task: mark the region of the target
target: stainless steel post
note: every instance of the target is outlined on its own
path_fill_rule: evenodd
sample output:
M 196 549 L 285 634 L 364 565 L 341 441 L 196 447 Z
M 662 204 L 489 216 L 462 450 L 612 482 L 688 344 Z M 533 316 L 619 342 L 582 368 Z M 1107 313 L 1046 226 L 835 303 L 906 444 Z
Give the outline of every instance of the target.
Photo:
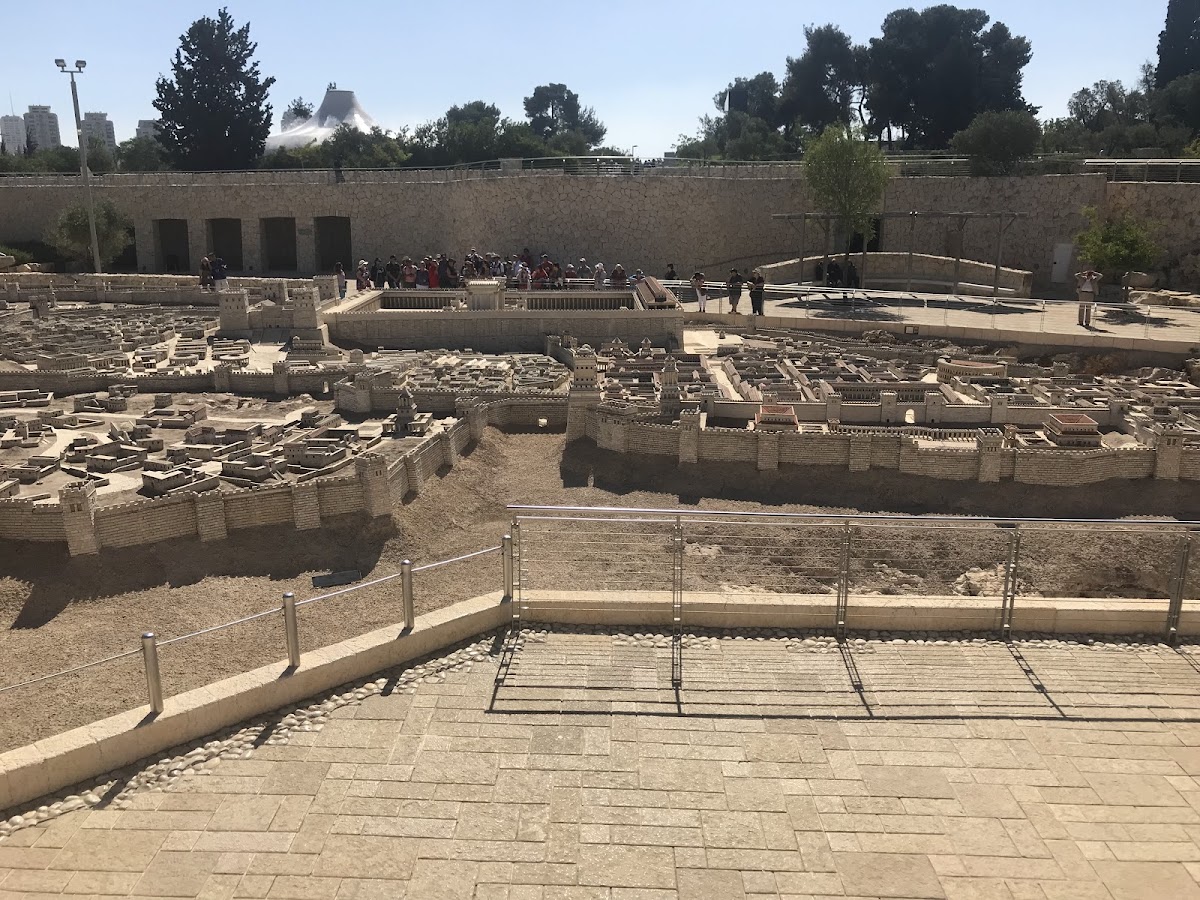
M 283 608 L 288 655 L 290 668 L 299 669 L 301 656 L 298 632 L 298 622 L 294 595 L 291 591 L 283 594 Z
M 996 253 L 996 264 L 994 272 L 992 296 L 994 298 L 998 297 L 1004 234 L 1007 228 L 1002 215 L 998 217 L 998 227 Z
M 163 710 L 163 701 L 160 671 L 157 650 L 155 633 L 151 632 L 142 633 L 142 646 L 150 709 L 152 714 L 160 714 Z
M 803 285 L 806 279 L 805 246 L 806 248 L 806 228 L 808 216 L 806 212 L 801 218 L 799 244 L 799 252 L 800 274 L 797 280 L 799 285 Z
M 909 211 L 910 221 L 907 262 L 906 292 L 912 292 L 915 234 L 915 230 L 917 211 Z
M 506 601 L 511 601 L 513 597 L 513 555 L 512 536 L 506 533 L 502 538 L 503 575 L 504 579 L 503 585 L 504 595 L 503 599 Z
M 404 623 L 405 630 L 412 630 L 415 626 L 414 599 L 413 591 L 412 564 L 410 560 L 404 559 L 402 563 L 402 596 Z
M 954 284 L 953 293 L 956 297 L 960 291 L 961 277 L 961 265 L 966 219 L 961 217 L 957 222 L 958 232 L 955 251 L 954 276 Z

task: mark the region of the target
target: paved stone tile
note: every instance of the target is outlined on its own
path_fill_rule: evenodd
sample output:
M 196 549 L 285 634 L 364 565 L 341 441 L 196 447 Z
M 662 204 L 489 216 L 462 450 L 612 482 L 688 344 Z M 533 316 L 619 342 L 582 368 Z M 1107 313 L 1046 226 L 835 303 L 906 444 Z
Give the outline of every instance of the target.
M 849 895 L 906 898 L 945 898 L 944 889 L 928 858 L 922 855 L 891 853 L 846 853 L 834 852 L 834 860 L 845 891 Z
M 219 854 L 214 852 L 188 852 L 162 851 L 156 855 L 133 889 L 133 895 L 156 897 L 196 897 L 217 865 Z
M 674 888 L 676 883 L 674 854 L 670 848 L 657 847 L 603 845 L 581 845 L 579 853 L 579 880 L 581 884 L 615 887 Z
M 1196 672 L 1165 647 L 1112 651 L 1027 644 L 1021 653 L 1047 689 L 1040 693 L 1000 645 L 851 645 L 865 693 L 850 691 L 841 654 L 789 651 L 786 641 L 721 640 L 687 655 L 681 716 L 669 685 L 669 650 L 630 646 L 609 635 L 552 633 L 524 648 L 490 712 L 494 667 L 484 666 L 342 708 L 317 732 L 300 733 L 157 791 L 130 794 L 127 807 L 76 811 L 0 840 L 0 900 L 10 897 L 154 895 L 205 898 L 548 898 L 621 900 L 700 897 L 872 897 L 1067 900 L 1200 899 L 1200 725 L 1198 713 Z

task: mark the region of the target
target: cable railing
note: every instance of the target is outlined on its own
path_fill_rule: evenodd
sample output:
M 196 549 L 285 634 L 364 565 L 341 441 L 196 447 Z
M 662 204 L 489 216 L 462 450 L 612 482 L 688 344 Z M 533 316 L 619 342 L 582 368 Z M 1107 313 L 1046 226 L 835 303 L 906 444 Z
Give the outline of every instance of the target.
M 151 713 L 160 713 L 163 708 L 163 675 L 181 691 L 196 687 L 194 659 L 173 654 L 204 639 L 229 637 L 255 646 L 270 646 L 278 641 L 278 617 L 284 620 L 284 645 L 291 668 L 299 667 L 301 652 L 298 608 L 362 592 L 399 581 L 403 628 L 401 638 L 415 627 L 415 600 L 413 576 L 498 553 L 510 546 L 507 534 L 501 544 L 418 566 L 404 559 L 400 571 L 299 600 L 290 592 L 284 594 L 281 604 L 241 617 L 161 640 L 153 630 L 142 633 L 140 647 L 0 687 L 0 708 L 15 692 L 34 687 L 46 690 L 100 668 L 120 663 L 127 667 L 140 656 L 147 683 L 147 692 Z M 510 559 L 506 556 L 504 572 L 511 572 Z M 511 596 L 510 577 L 505 582 L 507 596 Z M 250 634 L 251 627 L 259 629 L 258 634 Z M 133 677 L 131 667 L 123 676 Z M 161 660 L 159 651 L 169 651 Z M 235 629 L 236 639 L 228 634 Z M 242 658 L 242 654 L 236 651 L 235 658 Z
M 1175 644 L 1185 603 L 1200 600 L 1200 521 L 1118 519 L 1107 520 L 858 514 L 846 515 L 730 511 L 510 506 L 515 567 L 511 631 L 496 678 L 502 685 L 520 642 L 521 623 L 546 600 L 573 598 L 574 607 L 599 613 L 618 603 L 641 605 L 638 615 L 670 605 L 673 635 L 673 682 L 682 681 L 682 633 L 691 609 L 737 611 L 741 625 L 800 611 L 841 640 L 849 631 L 882 628 L 912 631 L 918 605 L 929 619 L 949 613 L 1010 641 L 1014 630 L 1039 631 L 1048 605 L 1080 632 L 1088 632 L 1090 618 L 1100 614 L 1138 623 L 1135 630 Z
M 397 182 L 441 182 L 539 175 L 705 177 L 728 178 L 764 178 L 799 177 L 804 162 L 800 156 L 758 160 L 746 160 L 608 155 L 497 159 L 441 166 L 342 167 L 289 169 L 264 167 L 255 169 L 140 172 L 109 172 L 92 174 L 99 184 L 159 186 L 198 184 L 323 184 Z M 894 176 L 971 176 L 971 158 L 952 154 L 888 152 L 885 157 Z M 1024 162 L 1025 174 L 1071 174 L 1105 165 L 1124 173 L 1146 165 L 1147 161 L 1083 160 L 1078 154 L 1042 154 Z M 0 172 L 0 186 L 35 186 L 59 181 L 69 183 L 80 177 L 77 173 Z M 1176 165 L 1178 160 L 1148 161 L 1152 167 Z M 1123 177 L 1117 180 L 1153 180 Z
M 1200 182 L 1200 159 L 1107 159 L 1094 158 L 1083 160 L 1081 165 L 1084 172 L 1104 174 L 1109 182 L 1160 182 L 1193 183 Z

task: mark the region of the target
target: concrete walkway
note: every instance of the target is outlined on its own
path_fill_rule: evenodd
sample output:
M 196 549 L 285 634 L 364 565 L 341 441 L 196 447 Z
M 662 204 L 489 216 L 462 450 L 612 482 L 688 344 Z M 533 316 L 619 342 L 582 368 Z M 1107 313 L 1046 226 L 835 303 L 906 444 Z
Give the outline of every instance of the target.
M 1170 353 L 1200 345 L 1200 310 L 1166 307 L 1140 307 L 1131 312 L 1110 305 L 1098 304 L 1090 329 L 1077 324 L 1077 304 L 1069 301 L 1012 300 L 894 292 L 855 293 L 855 300 L 846 300 L 839 292 L 793 294 L 784 286 L 777 286 L 765 300 L 764 311 L 767 319 L 784 319 L 789 327 L 819 330 L 843 330 L 852 325 L 860 329 L 882 328 L 899 332 L 903 325 L 915 325 L 922 336 L 954 336 L 955 331 L 969 330 L 967 337 L 979 337 L 985 332 L 996 332 L 1001 339 L 1019 339 L 1032 344 L 1115 346 L 1136 340 L 1141 347 L 1159 346 Z M 728 299 L 709 297 L 708 313 L 728 313 Z M 743 295 L 738 312 L 750 312 L 748 293 Z M 685 312 L 699 314 L 695 301 L 683 303 Z M 740 320 L 749 323 L 752 317 L 743 315 Z
M 403 681 L 343 703 L 317 731 L 260 729 L 247 749 L 233 750 L 216 766 L 187 767 L 127 796 L 112 788 L 97 808 L 72 812 L 0 840 L 0 898 L 60 895 L 232 898 L 604 898 L 608 900 L 771 897 L 1067 898 L 1200 898 L 1200 661 L 1163 646 L 913 641 L 860 639 L 840 648 L 829 639 L 746 634 L 689 638 L 681 695 L 670 690 L 670 643 L 662 636 L 553 632 L 528 634 L 504 685 L 493 698 L 495 643 L 481 640 L 472 652 L 485 660 L 447 672 L 433 665 L 411 689 Z

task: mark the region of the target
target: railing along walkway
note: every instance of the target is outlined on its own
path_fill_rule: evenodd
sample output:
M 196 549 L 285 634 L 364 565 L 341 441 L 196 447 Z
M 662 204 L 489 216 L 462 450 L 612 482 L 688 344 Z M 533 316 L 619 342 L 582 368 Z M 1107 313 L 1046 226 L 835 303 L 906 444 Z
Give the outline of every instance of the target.
M 1195 550 L 1200 521 L 1110 520 L 724 512 L 720 511 L 510 506 L 514 578 L 511 627 L 495 682 L 502 685 L 520 645 L 522 628 L 539 600 L 576 598 L 575 608 L 599 612 L 632 598 L 643 604 L 670 604 L 673 686 L 682 684 L 682 633 L 690 604 L 740 606 L 740 614 L 753 619 L 761 602 L 793 604 L 815 614 L 840 641 L 853 626 L 855 603 L 868 597 L 916 595 L 935 608 L 967 596 L 981 619 L 991 610 L 1003 640 L 1011 640 L 1015 614 L 1023 598 L 1063 598 L 1082 606 L 1085 622 L 1087 601 L 1123 600 L 1160 619 L 1162 639 L 1175 645 L 1185 600 L 1200 597 L 1200 556 Z

